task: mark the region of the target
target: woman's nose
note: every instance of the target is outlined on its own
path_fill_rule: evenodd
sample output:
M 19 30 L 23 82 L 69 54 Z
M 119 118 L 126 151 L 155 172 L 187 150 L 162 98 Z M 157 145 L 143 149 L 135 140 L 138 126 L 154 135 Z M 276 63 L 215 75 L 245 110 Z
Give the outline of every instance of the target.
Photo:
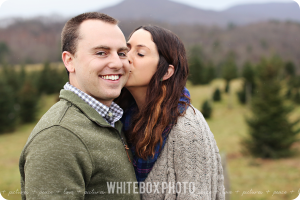
M 129 64 L 132 64 L 132 59 L 130 50 L 127 54 L 127 59 L 128 57 Z

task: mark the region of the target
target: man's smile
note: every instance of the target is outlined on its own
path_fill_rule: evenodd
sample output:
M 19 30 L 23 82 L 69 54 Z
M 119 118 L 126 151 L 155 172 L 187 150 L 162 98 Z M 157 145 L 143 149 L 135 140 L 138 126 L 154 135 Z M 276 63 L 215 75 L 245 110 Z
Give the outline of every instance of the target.
M 114 74 L 116 75 L 100 75 L 101 78 L 106 80 L 110 80 L 114 81 L 119 80 L 122 75 L 118 74 Z

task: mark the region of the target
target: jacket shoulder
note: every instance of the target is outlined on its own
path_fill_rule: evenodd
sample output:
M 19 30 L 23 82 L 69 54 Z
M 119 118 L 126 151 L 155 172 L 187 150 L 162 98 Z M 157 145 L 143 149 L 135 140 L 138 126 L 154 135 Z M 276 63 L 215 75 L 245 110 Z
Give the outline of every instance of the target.
M 57 125 L 58 125 L 64 116 L 70 106 L 70 105 L 67 101 L 63 100 L 60 100 L 60 101 L 54 104 L 41 118 L 32 131 L 28 139 L 28 142 L 32 138 L 39 132 L 52 126 Z
M 191 105 L 186 111 L 184 115 L 179 117 L 177 121 L 177 122 L 172 129 L 172 133 L 173 131 L 175 136 L 179 139 L 184 137 L 185 138 L 195 137 L 197 138 L 201 137 L 214 138 L 214 137 L 205 119 L 200 111 Z

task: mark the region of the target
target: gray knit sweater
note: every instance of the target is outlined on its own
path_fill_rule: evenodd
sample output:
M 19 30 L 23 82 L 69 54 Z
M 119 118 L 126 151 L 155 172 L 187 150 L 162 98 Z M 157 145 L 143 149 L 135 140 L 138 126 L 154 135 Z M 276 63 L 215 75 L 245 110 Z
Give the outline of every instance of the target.
M 193 200 L 199 199 L 204 200 L 224 200 L 225 198 L 223 181 L 224 182 L 223 172 L 219 150 L 213 135 L 201 112 L 191 106 L 187 110 L 185 115 L 178 118 L 178 122 L 172 129 L 168 137 L 165 145 L 159 157 L 145 181 L 140 187 L 141 195 L 142 199 L 152 200 L 153 199 L 157 200 L 164 199 L 171 200 L 175 199 L 186 200 L 190 199 Z

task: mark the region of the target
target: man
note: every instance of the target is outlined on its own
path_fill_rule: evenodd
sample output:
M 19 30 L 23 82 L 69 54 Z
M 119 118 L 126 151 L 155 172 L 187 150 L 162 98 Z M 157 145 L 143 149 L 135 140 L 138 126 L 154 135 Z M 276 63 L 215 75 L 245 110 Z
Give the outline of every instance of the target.
M 125 38 L 115 19 L 104 14 L 98 13 L 86 13 L 75 17 L 67 22 L 62 32 L 62 59 L 68 72 L 70 83 L 66 83 L 60 94 L 60 99 L 40 120 L 30 135 L 21 155 L 19 164 L 21 176 L 22 199 L 71 199 L 139 199 L 139 197 L 134 170 L 131 161 L 131 154 L 128 150 L 124 136 L 121 132 L 121 124 L 119 120 L 123 113 L 122 109 L 112 100 L 118 97 L 122 88 L 128 79 L 130 67 L 127 57 L 127 49 Z

